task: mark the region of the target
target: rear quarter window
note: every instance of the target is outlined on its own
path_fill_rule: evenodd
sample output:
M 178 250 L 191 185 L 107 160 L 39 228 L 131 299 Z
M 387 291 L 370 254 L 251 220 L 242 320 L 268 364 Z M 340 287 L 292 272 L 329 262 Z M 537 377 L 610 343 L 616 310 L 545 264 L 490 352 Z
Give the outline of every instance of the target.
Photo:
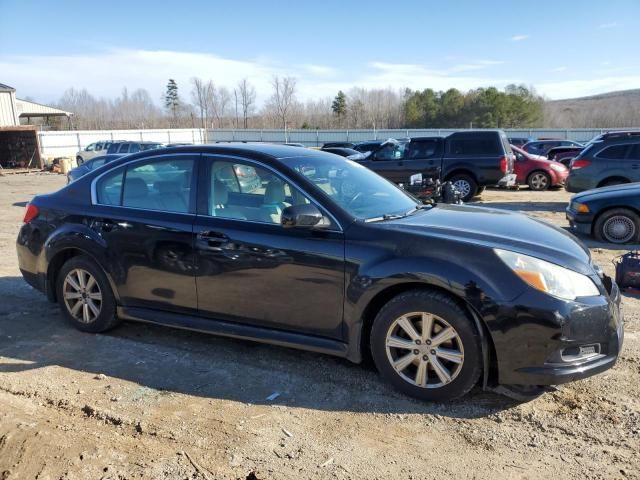
M 101 178 L 96 185 L 96 199 L 98 204 L 107 205 L 114 205 L 118 206 L 121 204 L 122 188 L 123 183 L 124 169 L 120 169 Z
M 614 145 L 605 148 L 601 151 L 596 154 L 596 158 L 609 159 L 625 159 L 631 147 L 630 145 Z
M 459 155 L 501 155 L 503 152 L 500 144 L 495 136 L 491 137 L 487 136 L 481 137 L 465 137 L 461 136 L 450 139 L 449 144 L 448 153 Z

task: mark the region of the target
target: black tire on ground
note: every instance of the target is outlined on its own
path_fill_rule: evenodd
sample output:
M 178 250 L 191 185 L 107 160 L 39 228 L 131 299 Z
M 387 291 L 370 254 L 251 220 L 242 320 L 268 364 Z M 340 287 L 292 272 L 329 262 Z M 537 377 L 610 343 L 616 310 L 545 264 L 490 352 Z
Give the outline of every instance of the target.
M 375 318 L 370 337 L 371 353 L 376 366 L 383 379 L 404 393 L 422 400 L 433 401 L 451 400 L 465 395 L 478 383 L 482 370 L 482 358 L 480 337 L 471 317 L 446 294 L 426 289 L 418 289 L 405 292 L 395 297 L 384 306 Z M 398 328 L 398 320 L 408 313 L 415 331 L 423 340 L 416 349 L 413 345 L 399 348 L 387 347 L 387 338 L 412 343 L 417 343 L 405 334 L 406 330 Z M 441 320 L 445 321 L 458 336 L 449 343 L 443 343 L 441 349 L 425 339 L 432 338 L 435 344 L 437 335 L 447 329 L 446 325 L 438 330 Z M 421 360 L 426 360 L 430 348 L 432 354 L 438 349 L 438 354 L 424 362 L 429 388 L 417 385 Z M 425 312 L 432 315 L 432 336 L 422 334 L 422 320 L 413 313 Z M 397 362 L 410 354 L 417 364 L 411 363 L 398 373 L 391 362 Z M 442 380 L 432 362 L 434 357 L 437 362 L 437 367 L 446 367 L 451 379 L 448 383 Z M 453 363 L 440 356 L 441 352 L 450 356 L 452 352 L 462 352 L 462 361 Z M 409 380 L 414 370 L 413 383 Z
M 551 185 L 551 179 L 549 175 L 543 171 L 539 170 L 530 173 L 527 179 L 527 183 L 530 189 L 536 191 L 544 191 L 549 189 Z
M 63 317 L 81 331 L 97 333 L 106 331 L 116 326 L 119 322 L 116 316 L 116 301 L 107 278 L 101 268 L 89 257 L 85 255 L 70 258 L 61 268 L 56 279 L 56 295 Z M 98 308 L 99 314 L 87 322 L 82 321 L 71 313 L 77 302 L 82 302 L 82 299 L 71 299 L 65 302 L 65 293 L 73 295 L 76 291 L 70 283 L 64 284 L 70 272 L 84 271 L 94 279 L 96 284 L 91 291 L 87 290 L 83 297 L 90 301 L 84 296 L 100 294 L 101 300 L 92 302 Z M 77 314 L 81 316 L 85 306 L 81 305 Z M 77 274 L 72 277 L 79 285 Z M 90 283 L 85 275 L 86 284 Z
M 464 174 L 453 175 L 449 180 L 463 194 L 462 199 L 464 202 L 468 202 L 476 196 L 478 192 L 478 185 L 476 181 L 471 176 Z
M 83 158 L 81 156 L 77 156 L 76 159 L 78 167 L 79 166 L 83 164 L 84 162 Z
M 630 209 L 622 208 L 615 208 L 605 212 L 598 217 L 593 228 L 593 233 L 597 240 L 619 244 L 630 243 L 638 243 L 640 240 L 640 216 Z

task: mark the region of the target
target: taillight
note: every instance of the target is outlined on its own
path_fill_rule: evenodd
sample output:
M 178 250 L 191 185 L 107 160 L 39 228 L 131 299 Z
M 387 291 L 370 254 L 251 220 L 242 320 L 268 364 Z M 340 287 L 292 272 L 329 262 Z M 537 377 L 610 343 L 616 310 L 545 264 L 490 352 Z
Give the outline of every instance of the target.
M 571 167 L 573 169 L 578 169 L 590 166 L 591 162 L 588 160 L 581 159 L 577 159 L 573 161 L 572 160 Z
M 31 204 L 27 204 L 26 211 L 23 219 L 23 223 L 28 223 L 35 219 L 38 215 L 39 214 L 39 210 L 37 206 Z
M 509 167 L 509 163 L 507 157 L 505 156 L 500 159 L 500 170 L 504 173 L 506 174 L 508 171 Z

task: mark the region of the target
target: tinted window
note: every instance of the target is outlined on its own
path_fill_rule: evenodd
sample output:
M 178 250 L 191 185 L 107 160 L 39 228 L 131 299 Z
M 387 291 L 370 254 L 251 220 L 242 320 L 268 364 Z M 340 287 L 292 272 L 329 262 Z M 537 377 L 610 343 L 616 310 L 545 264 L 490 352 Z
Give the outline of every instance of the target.
M 101 178 L 97 185 L 96 191 L 97 195 L 97 203 L 105 205 L 121 205 L 122 182 L 124 173 L 123 169 L 107 174 L 107 175 Z
M 308 199 L 298 190 L 268 170 L 248 164 L 223 161 L 215 161 L 211 168 L 211 182 L 208 206 L 208 212 L 210 216 L 276 224 L 280 224 L 282 212 L 287 206 L 310 203 Z
M 162 144 L 158 143 L 154 143 L 150 144 L 141 144 L 137 146 L 141 149 L 140 150 L 144 151 L 161 148 L 162 146 Z
M 634 145 L 633 145 L 631 150 L 627 158 L 630 160 L 640 160 L 640 144 L 636 144 Z
M 93 151 L 95 147 L 95 144 L 90 144 L 84 149 L 87 151 Z
M 105 164 L 105 159 L 100 159 L 98 160 L 92 161 L 90 166 L 89 167 L 90 170 L 93 170 L 98 168 Z
M 95 150 L 102 150 L 103 148 L 103 144 L 101 143 L 97 143 L 95 147 Z
M 118 153 L 128 153 L 129 149 L 129 144 L 120 144 L 120 149 L 119 147 Z
M 610 159 L 624 159 L 627 153 L 630 149 L 630 145 L 615 145 L 607 147 L 596 155 L 597 158 Z
M 140 151 L 140 145 L 138 144 L 130 144 L 129 149 L 129 153 L 135 153 Z
M 431 158 L 436 154 L 438 143 L 435 139 L 430 141 L 420 141 L 412 142 L 408 143 L 405 149 L 405 153 L 404 158 L 408 160 L 416 159 Z
M 124 182 L 122 206 L 128 207 L 171 212 L 188 213 L 193 165 L 193 160 L 174 158 L 166 160 L 154 161 L 128 168 Z
M 502 153 L 499 145 L 495 137 L 455 137 L 449 140 L 449 153 L 464 155 L 497 155 Z

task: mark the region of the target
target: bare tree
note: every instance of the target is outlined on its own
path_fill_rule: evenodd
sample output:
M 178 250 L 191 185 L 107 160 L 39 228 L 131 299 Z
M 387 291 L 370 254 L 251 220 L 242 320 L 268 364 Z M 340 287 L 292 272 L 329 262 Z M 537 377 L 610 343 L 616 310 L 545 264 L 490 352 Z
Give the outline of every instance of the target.
M 288 122 L 292 107 L 294 104 L 296 99 L 295 95 L 296 83 L 296 79 L 292 77 L 282 77 L 274 76 L 272 82 L 274 92 L 271 98 L 271 102 L 280 121 L 282 126 L 286 130 L 288 127 Z
M 206 128 L 208 117 L 208 106 L 209 106 L 207 94 L 208 83 L 205 83 L 202 79 L 195 77 L 191 78 L 192 87 L 191 96 L 194 104 L 199 109 L 201 122 L 201 128 Z
M 225 115 L 227 115 L 230 102 L 231 98 L 229 90 L 225 87 L 221 87 L 215 88 L 211 81 L 212 99 L 212 110 L 213 114 L 216 118 L 218 124 L 218 128 L 223 128 Z
M 238 87 L 241 103 L 243 115 L 243 128 L 246 129 L 248 128 L 248 121 L 249 115 L 251 115 L 256 98 L 256 92 L 254 87 L 248 82 L 247 78 L 245 78 L 239 82 Z
M 234 121 L 234 129 L 238 129 L 239 120 L 238 113 L 238 92 L 236 88 L 233 89 L 234 103 L 234 110 L 235 114 Z

